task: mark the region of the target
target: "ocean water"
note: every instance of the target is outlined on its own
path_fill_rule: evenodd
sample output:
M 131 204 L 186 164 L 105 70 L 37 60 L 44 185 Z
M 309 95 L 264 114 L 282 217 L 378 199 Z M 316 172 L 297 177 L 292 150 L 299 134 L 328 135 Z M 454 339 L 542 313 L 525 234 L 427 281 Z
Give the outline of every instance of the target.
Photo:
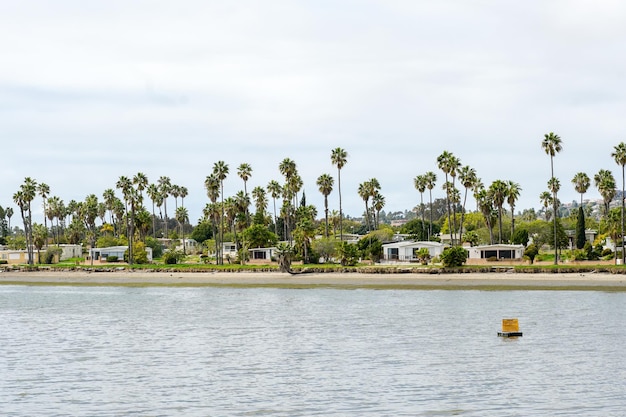
M 622 416 L 626 414 L 626 331 L 626 293 L 558 291 L 451 291 L 236 288 L 168 288 L 0 286 L 0 416 L 563 416 Z M 518 317 L 523 337 L 512 339 L 497 338 L 503 318 Z

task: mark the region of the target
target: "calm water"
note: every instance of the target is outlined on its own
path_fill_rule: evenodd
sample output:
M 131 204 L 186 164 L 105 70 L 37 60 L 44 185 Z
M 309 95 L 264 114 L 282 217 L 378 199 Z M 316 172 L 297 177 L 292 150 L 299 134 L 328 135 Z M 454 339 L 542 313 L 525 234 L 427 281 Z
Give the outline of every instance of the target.
M 293 289 L 59 287 L 0 286 L 0 415 L 7 416 L 518 416 L 620 416 L 626 415 L 626 331 L 626 293 L 517 291 L 513 292 Z M 513 341 L 496 337 L 502 318 L 518 317 L 524 336 Z

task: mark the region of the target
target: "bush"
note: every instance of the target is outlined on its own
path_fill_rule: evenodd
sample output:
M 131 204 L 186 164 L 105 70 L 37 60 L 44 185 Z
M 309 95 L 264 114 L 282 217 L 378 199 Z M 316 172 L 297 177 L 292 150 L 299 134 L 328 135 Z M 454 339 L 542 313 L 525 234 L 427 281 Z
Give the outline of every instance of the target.
M 461 266 L 466 262 L 468 253 L 463 247 L 459 246 L 453 246 L 455 247 L 446 248 L 441 255 L 441 259 L 444 267 L 457 267 Z
M 114 263 L 118 261 L 118 257 L 113 255 L 110 255 L 106 257 L 106 262 L 109 263 Z
M 358 262 L 358 250 L 357 245 L 346 242 L 341 242 L 339 249 L 339 253 L 341 260 L 341 266 L 355 266 Z
M 535 259 L 539 252 L 538 246 L 533 243 L 533 244 L 528 245 L 524 253 L 524 256 L 528 258 L 531 264 L 533 264 Z
M 181 251 L 173 250 L 167 250 L 163 255 L 163 260 L 165 264 L 176 264 L 181 262 L 185 258 L 185 254 Z
M 54 261 L 55 257 L 60 257 L 63 251 L 59 248 L 55 247 L 49 247 L 44 254 L 43 257 L 42 263 L 47 264 L 52 264 Z
M 0 260 L 0 265 L 7 264 L 8 264 L 8 261 L 6 260 Z

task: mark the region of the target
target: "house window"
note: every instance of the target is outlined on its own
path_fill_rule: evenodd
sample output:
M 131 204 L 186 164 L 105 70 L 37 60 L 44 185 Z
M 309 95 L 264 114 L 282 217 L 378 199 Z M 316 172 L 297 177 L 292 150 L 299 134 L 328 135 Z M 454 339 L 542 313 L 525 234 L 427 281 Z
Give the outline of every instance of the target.
M 399 249 L 397 248 L 389 248 L 388 251 L 388 258 L 391 259 L 398 259 L 399 257 Z
M 266 259 L 266 252 L 262 251 L 254 251 L 253 254 L 253 259 Z

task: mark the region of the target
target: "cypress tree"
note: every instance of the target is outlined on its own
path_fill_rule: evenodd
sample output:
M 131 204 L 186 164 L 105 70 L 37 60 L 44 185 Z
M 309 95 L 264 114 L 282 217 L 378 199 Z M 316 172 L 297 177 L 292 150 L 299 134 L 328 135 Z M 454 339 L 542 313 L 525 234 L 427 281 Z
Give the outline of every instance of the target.
M 579 206 L 578 213 L 577 223 L 576 228 L 576 233 L 575 237 L 576 241 L 576 249 L 583 249 L 586 241 L 585 230 L 585 224 L 584 211 L 582 206 Z

